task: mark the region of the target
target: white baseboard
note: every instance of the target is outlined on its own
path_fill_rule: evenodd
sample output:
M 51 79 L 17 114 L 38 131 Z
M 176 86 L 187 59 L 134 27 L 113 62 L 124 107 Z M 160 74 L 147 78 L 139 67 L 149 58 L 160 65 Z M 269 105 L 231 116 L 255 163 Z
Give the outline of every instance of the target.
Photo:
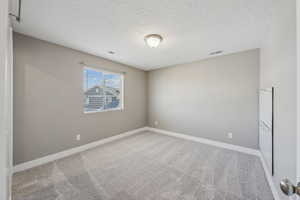
M 240 152 L 258 156 L 260 155 L 260 152 L 258 150 L 240 146 L 236 145 L 228 144 L 229 143 L 220 142 L 212 140 L 199 137 L 191 136 L 185 134 L 173 132 L 155 128 L 148 127 L 148 130 L 155 132 L 160 133 L 171 136 L 184 139 L 202 143 L 205 144 L 216 146 L 222 148 L 228 149 Z
M 275 186 L 271 175 L 268 169 L 260 151 L 253 149 L 221 142 L 216 141 L 208 139 L 198 137 L 185 135 L 185 134 L 173 132 L 155 128 L 147 127 L 140 128 L 130 131 L 114 136 L 84 145 L 54 154 L 49 155 L 38 159 L 27 162 L 14 166 L 13 172 L 15 173 L 29 169 L 35 167 L 57 160 L 74 154 L 82 152 L 86 150 L 91 149 L 104 144 L 126 137 L 136 134 L 143 131 L 151 131 L 183 139 L 197 142 L 201 143 L 215 146 L 236 151 L 253 155 L 258 156 L 260 159 L 266 175 L 267 180 L 271 189 L 275 200 L 280 200 L 277 190 Z
M 275 200 L 280 200 L 277 189 L 276 188 L 273 181 L 272 176 L 269 171 L 261 153 L 259 150 L 244 147 L 216 141 L 208 139 L 192 136 L 187 135 L 185 134 L 173 132 L 155 128 L 147 127 L 147 130 L 167 135 L 175 137 L 193 141 L 205 144 L 216 146 L 222 148 L 228 149 L 244 153 L 254 155 L 259 157 L 263 167 L 269 185 L 273 195 L 274 199 Z
M 148 130 L 147 126 L 142 128 L 136 129 L 134 130 L 119 134 L 115 136 L 110 137 L 103 139 L 90 143 L 77 147 L 53 154 L 40 158 L 30 161 L 14 166 L 13 173 L 19 172 L 48 163 L 68 156 L 85 151 L 86 150 L 91 149 L 100 145 L 102 145 L 122 138 L 127 137 L 140 132 Z
M 258 153 L 260 153 L 259 156 L 260 159 L 265 172 L 266 177 L 269 184 L 269 186 L 273 194 L 274 200 L 280 200 L 279 193 L 278 195 L 278 190 L 276 188 L 275 184 L 274 184 L 272 176 L 269 170 L 265 161 L 261 152 Z

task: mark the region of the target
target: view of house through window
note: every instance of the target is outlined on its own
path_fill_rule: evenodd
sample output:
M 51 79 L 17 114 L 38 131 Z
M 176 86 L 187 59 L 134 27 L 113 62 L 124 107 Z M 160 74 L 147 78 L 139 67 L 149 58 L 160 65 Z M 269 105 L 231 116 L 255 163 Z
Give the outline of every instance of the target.
M 122 92 L 123 84 L 123 75 L 117 73 L 99 70 L 88 68 L 84 68 L 84 96 L 85 94 L 84 111 L 87 112 L 92 112 L 112 110 L 122 109 L 123 100 L 122 98 L 123 90 Z

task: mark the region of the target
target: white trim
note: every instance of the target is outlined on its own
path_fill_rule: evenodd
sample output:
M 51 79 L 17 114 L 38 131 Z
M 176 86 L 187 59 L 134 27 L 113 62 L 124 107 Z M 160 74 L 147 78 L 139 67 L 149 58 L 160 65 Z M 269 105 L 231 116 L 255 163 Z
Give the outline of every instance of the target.
M 221 142 L 216 141 L 208 139 L 198 137 L 185 135 L 185 134 L 173 132 L 155 128 L 147 127 L 140 128 L 130 131 L 114 136 L 84 145 L 54 154 L 50 155 L 31 161 L 14 166 L 14 173 L 26 170 L 35 167 L 57 160 L 74 154 L 82 152 L 113 141 L 136 134 L 143 131 L 151 131 L 162 134 L 179 138 L 193 141 L 205 144 L 227 149 L 253 155 L 259 157 L 263 167 L 268 182 L 270 187 L 273 194 L 274 200 L 280 200 L 277 190 L 272 179 L 272 177 L 268 169 L 260 151 L 253 149 Z
M 266 180 L 267 178 L 268 183 L 273 195 L 274 199 L 275 200 L 280 200 L 280 198 L 277 190 L 273 181 L 272 175 L 271 174 L 263 157 L 262 151 L 261 153 L 260 151 L 258 157 L 260 158 L 263 168 L 265 172 Z
M 146 127 L 142 127 L 144 128 L 141 128 L 130 131 L 114 136 L 99 140 L 95 142 L 90 143 L 77 147 L 67 150 L 54 154 L 53 154 L 40 158 L 27 162 L 14 166 L 13 172 L 15 173 L 18 172 L 22 171 L 35 167 L 54 161 L 71 155 L 85 151 L 110 142 L 139 133 L 140 132 L 148 130 Z
M 220 142 L 212 140 L 199 137 L 191 136 L 180 133 L 173 132 L 165 130 L 155 128 L 147 127 L 147 130 L 162 134 L 179 138 L 187 140 L 189 140 L 205 144 L 214 146 L 244 153 L 253 155 L 259 157 L 263 167 L 265 174 L 267 180 L 273 195 L 274 199 L 275 200 L 280 200 L 280 198 L 278 194 L 278 192 L 274 184 L 272 177 L 262 156 L 262 153 L 258 150 L 230 144 L 222 142 Z
M 121 108 L 113 108 L 111 109 L 102 110 L 96 111 L 84 111 L 84 114 L 87 114 L 100 113 L 114 111 L 122 111 L 125 109 Z
M 236 145 L 228 144 L 229 143 L 220 142 L 212 140 L 199 137 L 191 136 L 185 134 L 173 132 L 155 128 L 152 128 L 148 127 L 148 130 L 159 133 L 175 137 L 202 143 L 215 146 L 222 148 L 228 149 L 240 152 L 258 156 L 260 155 L 260 152 L 258 150 L 244 147 Z
M 13 199 L 12 198 L 12 189 L 13 161 L 13 73 L 13 29 L 10 24 L 9 30 L 8 55 L 8 63 L 9 75 L 8 79 L 10 80 L 9 87 L 9 94 L 8 92 L 9 98 L 9 104 L 8 113 L 9 117 L 8 122 L 9 122 L 8 127 L 8 153 L 9 153 L 8 158 L 8 168 L 7 170 L 9 178 L 8 179 L 8 190 L 9 200 Z
M 297 127 L 296 150 L 297 148 L 296 157 L 296 178 L 299 183 L 300 181 L 300 2 L 298 1 L 296 1 L 296 17 L 297 25 L 296 23 L 297 33 L 297 46 L 296 50 L 297 54 L 297 106 L 296 104 L 297 110 Z

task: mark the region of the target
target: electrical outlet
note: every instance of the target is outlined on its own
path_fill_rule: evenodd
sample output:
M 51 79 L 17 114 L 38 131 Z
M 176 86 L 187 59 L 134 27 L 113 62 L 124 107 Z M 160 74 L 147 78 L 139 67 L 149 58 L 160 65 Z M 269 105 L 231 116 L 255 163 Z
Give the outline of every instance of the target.
M 233 133 L 229 132 L 228 134 L 228 138 L 231 139 L 233 138 Z
M 81 140 L 81 135 L 79 134 L 77 135 L 76 136 L 76 140 L 79 141 Z
M 155 121 L 154 124 L 156 126 L 158 126 L 159 123 L 157 122 L 159 121 Z

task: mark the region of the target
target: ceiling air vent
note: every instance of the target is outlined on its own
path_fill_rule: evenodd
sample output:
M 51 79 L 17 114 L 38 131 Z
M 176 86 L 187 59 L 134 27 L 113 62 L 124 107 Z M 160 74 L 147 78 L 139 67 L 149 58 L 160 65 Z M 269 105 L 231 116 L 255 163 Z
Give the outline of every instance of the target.
M 223 53 L 223 51 L 219 50 L 219 51 L 212 52 L 208 55 L 217 55 Z

